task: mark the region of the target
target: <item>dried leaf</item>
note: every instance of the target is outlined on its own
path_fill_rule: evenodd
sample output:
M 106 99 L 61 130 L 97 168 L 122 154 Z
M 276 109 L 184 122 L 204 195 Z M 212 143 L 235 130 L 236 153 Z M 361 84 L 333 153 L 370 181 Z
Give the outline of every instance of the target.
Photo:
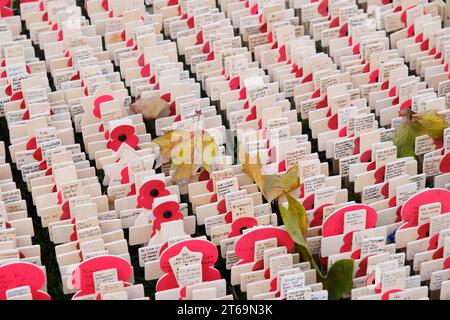
M 148 121 L 149 120 L 154 120 L 163 117 L 169 116 L 170 110 L 167 102 L 159 97 L 152 97 L 150 98 L 141 98 L 135 101 L 131 106 L 131 110 L 136 113 L 139 113 L 143 115 L 144 120 Z

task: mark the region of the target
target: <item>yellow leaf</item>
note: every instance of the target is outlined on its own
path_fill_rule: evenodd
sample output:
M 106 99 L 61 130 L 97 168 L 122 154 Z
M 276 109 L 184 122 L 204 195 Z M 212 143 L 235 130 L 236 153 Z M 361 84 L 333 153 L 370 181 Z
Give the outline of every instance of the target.
M 434 139 L 442 138 L 443 132 L 450 125 L 445 122 L 445 117 L 442 115 L 438 115 L 435 111 L 431 111 L 421 115 L 417 115 L 413 116 L 413 121 L 416 120 L 421 127 L 421 132 L 429 136 Z
M 181 130 L 173 130 L 168 132 L 162 136 L 156 138 L 152 141 L 160 146 L 160 154 L 164 161 L 165 162 L 169 162 L 171 159 L 172 150 L 179 144 L 183 141 L 188 139 L 191 137 L 191 133 Z
M 207 132 L 200 130 L 195 131 L 195 133 L 189 132 L 182 130 L 169 131 L 169 132 L 162 136 L 153 140 L 160 146 L 160 153 L 165 162 L 171 162 L 171 170 L 173 170 L 172 178 L 173 182 L 181 184 L 187 183 L 196 173 L 201 167 L 211 173 L 212 165 L 217 154 L 217 146 L 213 138 Z
M 188 182 L 193 175 L 195 175 L 196 160 L 194 154 L 196 146 L 195 139 L 195 135 L 191 135 L 186 139 L 185 139 L 180 143 L 176 145 L 172 151 L 171 158 L 172 163 L 171 168 L 174 172 L 172 175 L 172 180 L 177 183 L 183 184 Z
M 298 167 L 294 166 L 281 177 L 277 174 L 267 175 L 262 175 L 262 165 L 260 161 L 259 154 L 256 156 L 256 160 L 251 158 L 249 154 L 246 153 L 244 157 L 244 162 L 242 165 L 242 169 L 257 185 L 268 202 L 271 202 L 277 198 L 285 192 L 289 192 L 298 187 L 299 187 L 300 183 L 298 175 Z
M 209 134 L 205 132 L 202 136 L 202 162 L 203 168 L 204 168 L 209 172 L 213 171 L 212 170 L 212 165 L 214 162 L 214 160 L 217 155 L 217 146 L 214 140 Z
M 295 165 L 284 174 L 283 176 L 276 180 L 275 184 L 266 191 L 267 195 L 267 200 L 270 202 L 278 197 L 285 192 L 289 192 L 294 189 L 299 187 L 300 183 L 298 175 L 298 167 L 299 166 Z
M 172 168 L 174 168 L 174 172 L 172 175 L 172 181 L 178 184 L 181 184 L 188 183 L 190 179 L 194 174 L 195 176 L 195 165 L 193 164 L 184 164 L 183 162 L 183 164 L 175 166 L 172 165 Z
M 258 186 L 263 193 L 263 189 L 264 183 L 262 175 L 261 176 L 262 165 L 260 161 L 259 154 L 257 156 L 256 160 L 250 157 L 250 156 L 247 152 L 244 157 L 244 161 L 242 164 L 242 171 L 248 175 Z
M 394 144 L 397 146 L 398 156 L 401 157 L 406 157 L 408 156 L 415 157 L 415 139 L 420 136 L 427 135 L 434 139 L 441 139 L 443 136 L 443 131 L 450 125 L 445 122 L 445 117 L 436 113 L 436 110 L 421 114 L 414 113 L 409 108 L 405 112 L 405 120 L 402 124 L 396 131 L 393 140 Z

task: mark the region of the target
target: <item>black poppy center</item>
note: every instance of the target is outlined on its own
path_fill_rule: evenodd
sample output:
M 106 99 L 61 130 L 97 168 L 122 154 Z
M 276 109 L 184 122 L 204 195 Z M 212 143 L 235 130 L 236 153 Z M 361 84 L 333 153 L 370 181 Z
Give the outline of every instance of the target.
M 124 142 L 127 138 L 128 137 L 124 134 L 120 134 L 118 137 L 119 141 Z
M 153 197 L 157 197 L 159 193 L 157 189 L 154 189 L 150 191 L 150 195 Z
M 243 228 L 240 228 L 239 232 L 241 233 L 239 234 L 243 234 L 244 230 L 249 229 L 246 227 L 242 227 Z
M 168 210 L 164 212 L 163 215 L 164 218 L 168 219 L 172 217 L 172 212 Z

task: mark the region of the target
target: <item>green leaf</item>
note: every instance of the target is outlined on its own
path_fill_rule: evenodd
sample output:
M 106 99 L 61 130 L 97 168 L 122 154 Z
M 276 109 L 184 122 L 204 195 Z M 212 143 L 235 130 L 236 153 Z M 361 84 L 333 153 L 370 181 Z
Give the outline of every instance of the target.
M 295 199 L 290 195 L 286 193 L 286 195 L 288 202 L 288 208 L 283 207 L 285 206 L 280 206 L 280 211 L 285 225 L 287 229 L 293 240 L 297 243 L 306 244 L 304 236 L 306 234 L 307 226 L 307 222 L 306 211 L 302 204 L 301 204 Z
M 353 286 L 353 279 L 354 260 L 348 259 L 340 260 L 333 264 L 327 274 L 323 275 L 318 265 L 306 244 L 305 236 L 307 228 L 306 211 L 302 204 L 285 192 L 285 195 L 288 201 L 288 209 L 281 205 L 279 207 L 283 222 L 285 225 L 288 232 L 293 240 L 296 244 L 295 248 L 304 261 L 310 262 L 312 268 L 316 270 L 318 283 L 319 282 L 323 283 L 324 289 L 328 290 L 329 298 L 331 300 L 338 300 L 350 292 Z
M 329 297 L 328 295 L 329 300 L 339 300 L 345 295 L 349 293 L 353 287 L 353 278 L 354 261 L 350 259 L 344 259 L 336 262 L 332 265 L 325 278 L 322 278 L 320 282 L 322 282 L 324 289 L 328 290 Z
M 398 157 L 415 157 L 415 140 L 418 136 L 427 135 L 433 139 L 437 140 L 442 139 L 444 130 L 450 125 L 446 123 L 444 116 L 436 113 L 436 111 L 430 111 L 426 113 L 418 114 L 413 112 L 408 109 L 405 113 L 404 117 L 405 121 L 401 125 L 395 132 L 393 139 L 393 141 L 397 148 Z
M 415 157 L 415 138 L 419 135 L 417 125 L 412 123 L 404 123 L 397 129 L 395 133 L 393 138 L 393 142 L 397 147 L 397 153 L 399 158 L 408 157 Z

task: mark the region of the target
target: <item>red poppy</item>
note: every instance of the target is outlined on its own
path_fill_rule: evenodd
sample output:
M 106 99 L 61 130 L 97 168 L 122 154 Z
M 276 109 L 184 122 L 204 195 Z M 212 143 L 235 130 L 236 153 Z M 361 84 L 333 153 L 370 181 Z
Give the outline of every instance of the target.
M 431 223 L 425 223 L 418 228 L 417 233 L 418 235 L 417 240 L 423 239 L 429 236 L 430 224 Z
M 221 214 L 227 213 L 225 199 L 222 199 L 222 200 L 218 202 L 217 207 L 218 213 Z
M 448 152 L 443 158 L 440 163 L 439 168 L 440 171 L 444 173 L 449 172 L 450 172 L 450 152 Z
M 438 248 L 439 234 L 439 233 L 434 234 L 436 235 L 431 236 L 429 241 L 427 251 L 434 250 L 436 250 Z
M 70 237 L 71 242 L 72 241 L 76 241 L 78 240 L 77 233 L 77 229 L 75 223 L 73 226 L 73 232 Z
M 395 222 L 399 222 L 402 221 L 401 210 L 402 210 L 402 206 L 400 206 L 397 208 L 396 215 L 397 216 Z
M 36 137 L 31 137 L 33 138 L 30 138 L 26 144 L 26 150 L 33 150 L 37 149 L 37 142 Z
M 139 190 L 139 194 L 137 198 L 137 204 L 138 202 L 137 208 L 153 209 L 152 208 L 154 198 L 170 195 L 170 191 L 165 188 L 165 184 L 159 180 L 151 180 L 142 185 Z
M 59 192 L 57 194 L 57 200 L 58 200 L 57 204 L 62 204 L 62 209 L 63 213 L 61 216 L 60 220 L 67 220 L 71 218 L 70 206 L 69 201 L 65 201 L 63 202 L 62 198 L 62 194 L 63 193 Z
M 325 207 L 330 206 L 332 205 L 330 204 L 324 204 L 322 205 L 314 211 L 313 216 L 313 218 L 310 223 L 310 226 L 313 227 L 321 226 L 323 223 L 323 211 Z
M 93 114 L 96 118 L 101 119 L 101 113 L 100 106 L 101 104 L 106 102 L 113 101 L 114 99 L 114 97 L 110 95 L 102 95 L 94 100 L 94 105 Z
M 0 16 L 2 17 L 6 17 L 13 16 L 14 14 L 12 9 L 11 8 L 11 1 L 9 0 L 1 0 L 0 3 Z
M 361 277 L 366 275 L 367 273 L 367 266 L 369 256 L 364 257 L 359 263 L 359 268 L 355 275 L 355 278 Z
M 354 231 L 351 231 L 344 236 L 343 240 L 343 244 L 340 249 L 340 253 L 348 252 L 351 251 L 353 240 L 353 235 Z
M 206 170 L 204 170 L 199 174 L 198 181 L 205 181 L 210 180 L 210 175 L 208 171 Z
M 135 130 L 134 126 L 130 125 L 120 125 L 112 130 L 110 134 L 110 139 L 107 144 L 108 148 L 114 150 L 112 151 L 117 151 L 123 142 L 127 144 L 135 150 L 139 142 L 139 138 L 135 134 Z
M 441 247 L 435 251 L 432 256 L 433 261 L 434 260 L 441 259 L 443 258 L 444 248 L 445 247 Z
M 61 216 L 60 220 L 66 220 L 70 219 L 71 215 L 69 201 L 65 201 L 62 206 L 63 214 Z
M 153 221 L 153 229 L 152 238 L 158 229 L 159 232 L 162 223 L 178 220 L 183 220 L 183 214 L 179 210 L 180 207 L 178 203 L 174 201 L 169 201 L 156 206 L 153 210 L 153 214 L 155 218 Z
M 130 188 L 130 190 L 127 194 L 127 196 L 131 196 L 136 195 L 136 191 L 135 184 L 133 183 Z
M 46 293 L 40 290 L 45 285 L 45 273 L 37 266 L 30 263 L 17 262 L 13 263 L 5 264 L 0 267 L 0 278 L 2 278 L 2 286 L 0 290 L 0 300 L 6 300 L 6 291 L 12 289 L 24 286 L 28 286 L 33 300 L 51 300 L 51 297 Z
M 102 8 L 106 11 L 109 11 L 109 5 L 108 0 L 103 0 L 101 6 L 102 4 Z
M 244 230 L 257 226 L 257 221 L 255 218 L 249 217 L 243 217 L 238 219 L 233 222 L 231 227 L 232 231 L 229 233 L 228 238 L 236 237 L 237 236 L 242 235 Z
M 130 181 L 129 176 L 129 172 L 128 167 L 124 167 L 121 171 L 121 184 L 128 184 Z
M 232 212 L 230 211 L 226 213 L 225 213 L 224 217 L 225 223 L 229 224 L 232 223 Z

